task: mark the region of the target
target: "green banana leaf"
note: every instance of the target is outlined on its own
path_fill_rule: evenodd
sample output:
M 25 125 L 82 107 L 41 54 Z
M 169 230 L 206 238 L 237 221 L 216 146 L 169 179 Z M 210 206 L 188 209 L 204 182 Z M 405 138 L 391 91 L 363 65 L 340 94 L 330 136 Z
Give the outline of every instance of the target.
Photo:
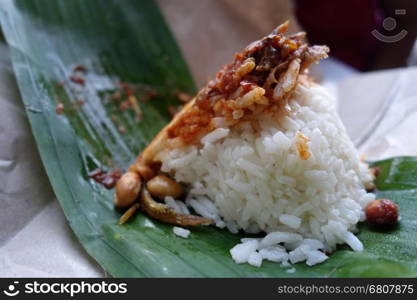
M 10 47 L 14 68 L 29 120 L 46 170 L 57 197 L 74 232 L 89 254 L 112 276 L 139 277 L 287 277 L 396 276 L 417 277 L 417 159 L 409 157 L 391 159 L 374 163 L 382 168 L 382 172 L 377 181 L 378 196 L 392 199 L 400 206 L 401 222 L 388 232 L 377 230 L 365 224 L 360 225 L 359 238 L 364 242 L 365 250 L 359 254 L 341 246 L 325 263 L 310 267 L 302 263 L 295 265 L 296 273 L 289 273 L 280 264 L 265 262 L 261 268 L 235 264 L 230 257 L 229 251 L 239 240 L 241 236 L 211 227 L 193 228 L 190 238 L 184 240 L 174 235 L 171 227 L 140 214 L 123 226 L 116 224 L 121 214 L 113 208 L 113 190 L 108 190 L 88 177 L 89 172 L 98 168 L 110 170 L 116 167 L 125 168 L 133 161 L 135 156 L 169 119 L 168 105 L 178 105 L 174 91 L 195 93 L 194 85 L 180 52 L 156 4 L 150 0 L 87 0 L 30 0 L 1 0 L 0 17 L 3 32 Z M 135 87 L 136 98 L 146 97 L 150 91 L 157 96 L 140 104 L 144 120 L 137 122 L 134 110 L 120 110 L 121 103 L 111 98 L 121 90 L 120 81 Z M 85 85 L 69 80 L 75 65 L 83 64 L 88 71 L 81 70 Z M 64 114 L 56 114 L 57 103 L 64 104 Z

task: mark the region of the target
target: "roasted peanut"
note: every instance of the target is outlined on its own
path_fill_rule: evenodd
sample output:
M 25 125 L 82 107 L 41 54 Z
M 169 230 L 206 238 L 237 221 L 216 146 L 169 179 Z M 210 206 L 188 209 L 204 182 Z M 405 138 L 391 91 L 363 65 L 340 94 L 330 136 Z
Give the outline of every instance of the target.
M 164 175 L 159 175 L 152 178 L 149 182 L 148 180 L 147 186 L 149 193 L 153 196 L 162 199 L 166 197 L 166 196 L 170 196 L 176 199 L 180 197 L 183 193 L 183 189 L 181 185 L 175 181 L 168 177 Z
M 376 166 L 378 167 L 373 167 L 369 169 L 369 171 L 374 178 L 378 177 L 378 176 L 381 172 L 382 171 L 380 167 Z
M 115 206 L 122 208 L 126 208 L 132 205 L 138 197 L 140 190 L 142 181 L 140 175 L 134 172 L 129 171 L 123 175 L 118 181 L 116 185 L 115 202 Z
M 387 199 L 378 199 L 371 202 L 366 206 L 365 211 L 367 221 L 376 226 L 384 227 L 386 226 L 390 226 L 394 224 L 398 221 L 398 209 L 396 205 L 391 201 Z

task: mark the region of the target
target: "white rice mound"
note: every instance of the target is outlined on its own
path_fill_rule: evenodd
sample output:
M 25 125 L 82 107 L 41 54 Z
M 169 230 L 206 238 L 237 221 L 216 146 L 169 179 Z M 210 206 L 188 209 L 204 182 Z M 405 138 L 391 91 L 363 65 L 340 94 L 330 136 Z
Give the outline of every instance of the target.
M 274 119 L 262 119 L 257 126 L 243 122 L 239 127 L 227 128 L 218 128 L 203 137 L 201 147 L 192 146 L 168 151 L 163 155 L 161 170 L 171 174 L 178 181 L 186 184 L 190 187 L 186 201 L 199 215 L 213 219 L 218 227 L 226 227 L 233 233 L 243 230 L 248 233 L 267 232 L 266 237 L 244 239 L 230 251 L 233 259 L 238 263 L 248 263 L 259 267 L 264 259 L 284 264 L 305 261 L 310 266 L 327 260 L 326 252 L 332 252 L 338 244 L 347 244 L 355 251 L 361 251 L 364 246 L 354 234 L 358 222 L 364 220 L 364 208 L 375 196 L 365 191 L 364 183 L 373 181 L 366 164 L 362 163 L 336 112 L 334 99 L 323 87 L 316 85 L 304 85 L 299 82 L 289 104 L 289 114 L 281 114 Z M 297 147 L 301 133 L 310 140 L 306 144 L 311 157 L 303 160 Z M 173 199 L 167 199 L 172 207 L 176 206 Z M 180 207 L 178 211 L 183 212 L 185 207 Z

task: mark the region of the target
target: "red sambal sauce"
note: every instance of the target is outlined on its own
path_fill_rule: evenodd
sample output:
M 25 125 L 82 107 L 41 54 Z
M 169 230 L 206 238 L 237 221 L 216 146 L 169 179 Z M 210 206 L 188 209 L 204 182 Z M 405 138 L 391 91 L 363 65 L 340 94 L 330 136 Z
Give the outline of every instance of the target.
M 196 97 L 195 103 L 176 120 L 167 129 L 169 139 L 170 138 L 180 137 L 186 145 L 197 142 L 202 135 L 209 132 L 215 128 L 211 121 L 215 117 L 233 118 L 232 115 L 234 108 L 232 103 L 229 104 L 229 97 L 237 88 L 241 87 L 242 91 L 239 96 L 242 96 L 257 86 L 262 86 L 272 68 L 293 58 L 292 56 L 297 56 L 302 55 L 302 51 L 296 51 L 302 44 L 301 40 L 299 36 L 286 37 L 282 34 L 287 29 L 283 27 L 276 30 L 276 32 L 261 40 L 253 43 L 247 47 L 240 53 L 235 54 L 234 62 L 224 66 L 200 93 Z M 244 62 L 250 57 L 254 57 L 256 68 L 241 78 L 237 72 Z M 245 114 L 253 114 L 250 110 L 245 110 Z

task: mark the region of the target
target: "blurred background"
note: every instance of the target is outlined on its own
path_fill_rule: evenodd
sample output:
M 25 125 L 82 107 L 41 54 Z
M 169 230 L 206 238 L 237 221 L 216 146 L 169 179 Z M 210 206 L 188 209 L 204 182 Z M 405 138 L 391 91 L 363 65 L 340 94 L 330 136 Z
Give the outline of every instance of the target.
M 289 32 L 307 31 L 310 44 L 327 44 L 331 50 L 330 56 L 356 71 L 368 71 L 416 65 L 417 51 L 414 47 L 417 31 L 417 0 L 357 0 L 343 1 L 321 0 L 263 0 L 259 1 L 243 0 L 157 0 L 191 68 L 198 87 L 203 86 L 209 76 L 213 76 L 220 66 L 228 62 L 234 53 L 251 42 L 267 34 L 278 25 L 286 20 L 291 22 Z

